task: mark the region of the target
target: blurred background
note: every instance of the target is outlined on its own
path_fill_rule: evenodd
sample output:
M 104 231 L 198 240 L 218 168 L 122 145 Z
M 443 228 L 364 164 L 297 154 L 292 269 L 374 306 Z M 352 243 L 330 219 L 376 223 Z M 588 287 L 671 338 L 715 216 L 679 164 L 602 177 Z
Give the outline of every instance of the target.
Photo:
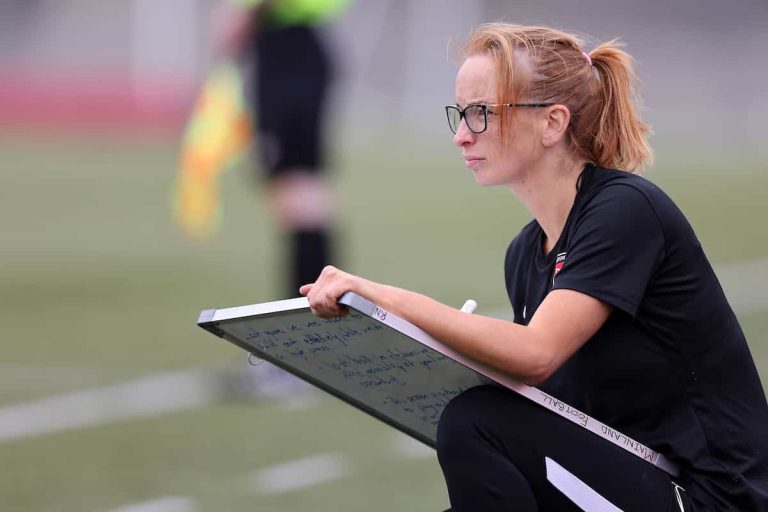
M 266 192 L 244 164 L 221 175 L 221 227 L 207 243 L 189 241 L 173 223 L 171 203 L 184 124 L 206 74 L 212 68 L 211 19 L 216 0 L 0 0 L 0 466 L 0 509 L 32 511 L 265 511 L 442 510 L 449 505 L 434 452 L 333 398 L 307 392 L 239 394 L 222 385 L 220 377 L 244 368 L 246 353 L 195 326 L 199 311 L 273 300 L 279 293 L 284 254 L 266 207 Z M 497 20 L 562 27 L 589 36 L 587 47 L 618 36 L 637 60 L 646 119 L 655 129 L 656 164 L 644 174 L 671 194 L 693 224 L 746 331 L 763 383 L 768 383 L 768 245 L 764 224 L 768 186 L 768 4 L 763 0 L 605 1 L 358 0 L 326 29 L 341 62 L 331 108 L 332 177 L 339 210 L 340 258 L 344 267 L 367 277 L 418 290 L 457 307 L 469 296 L 479 301 L 478 313 L 507 316 L 502 266 L 504 250 L 529 216 L 507 191 L 477 188 L 451 143 L 442 106 L 452 103 L 456 64 L 451 51 L 478 23 Z

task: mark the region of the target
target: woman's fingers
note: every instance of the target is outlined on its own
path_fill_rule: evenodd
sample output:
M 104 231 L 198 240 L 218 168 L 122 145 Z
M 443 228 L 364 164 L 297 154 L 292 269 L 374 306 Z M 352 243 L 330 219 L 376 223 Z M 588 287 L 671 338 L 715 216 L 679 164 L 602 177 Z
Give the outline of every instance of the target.
M 346 307 L 339 305 L 337 301 L 344 293 L 350 289 L 350 275 L 331 266 L 326 266 L 318 277 L 315 283 L 303 285 L 300 289 L 300 293 L 307 297 L 312 313 L 317 316 L 323 318 L 328 318 L 346 315 L 349 311 Z

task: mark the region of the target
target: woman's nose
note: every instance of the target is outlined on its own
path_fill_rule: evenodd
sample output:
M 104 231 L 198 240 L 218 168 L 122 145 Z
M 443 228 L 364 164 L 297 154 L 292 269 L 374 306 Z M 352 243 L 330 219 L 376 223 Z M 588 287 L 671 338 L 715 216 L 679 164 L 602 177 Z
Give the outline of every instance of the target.
M 468 143 L 473 142 L 475 135 L 468 127 L 465 119 L 462 119 L 459 124 L 453 138 L 453 143 L 458 147 L 462 147 Z

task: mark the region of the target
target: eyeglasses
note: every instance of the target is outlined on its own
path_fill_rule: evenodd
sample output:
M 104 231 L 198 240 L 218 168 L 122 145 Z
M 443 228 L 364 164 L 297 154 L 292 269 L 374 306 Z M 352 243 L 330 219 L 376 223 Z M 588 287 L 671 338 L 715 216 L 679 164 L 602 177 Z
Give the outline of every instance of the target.
M 471 104 L 461 109 L 456 106 L 451 105 L 445 106 L 449 127 L 452 133 L 456 133 L 463 118 L 466 122 L 467 126 L 472 133 L 479 134 L 487 130 L 487 118 L 489 114 L 493 115 L 497 113 L 491 109 L 499 107 L 517 107 L 540 108 L 553 105 L 555 103 L 512 103 L 508 104 Z

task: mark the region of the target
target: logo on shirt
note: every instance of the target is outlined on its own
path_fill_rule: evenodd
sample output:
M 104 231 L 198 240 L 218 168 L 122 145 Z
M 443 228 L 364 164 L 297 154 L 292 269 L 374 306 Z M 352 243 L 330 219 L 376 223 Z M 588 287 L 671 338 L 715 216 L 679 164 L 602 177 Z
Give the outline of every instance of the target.
M 554 281 L 556 276 L 563 268 L 567 252 L 561 252 L 563 253 L 558 253 L 556 259 L 552 279 L 552 285 L 554 285 Z

